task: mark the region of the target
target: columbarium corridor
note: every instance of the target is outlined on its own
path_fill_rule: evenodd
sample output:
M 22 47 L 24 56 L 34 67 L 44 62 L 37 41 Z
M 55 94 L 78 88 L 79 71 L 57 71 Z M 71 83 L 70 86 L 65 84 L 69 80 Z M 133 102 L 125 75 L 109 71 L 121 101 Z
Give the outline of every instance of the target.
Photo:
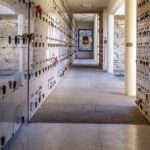
M 150 0 L 47 0 L 0 0 L 0 150 L 150 150 L 150 46 Z

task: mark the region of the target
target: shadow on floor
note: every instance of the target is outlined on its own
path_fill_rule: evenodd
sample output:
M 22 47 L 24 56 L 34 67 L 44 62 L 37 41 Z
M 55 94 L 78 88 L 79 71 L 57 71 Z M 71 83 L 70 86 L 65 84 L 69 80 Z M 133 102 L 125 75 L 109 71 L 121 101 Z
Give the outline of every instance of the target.
M 124 91 L 124 87 L 121 81 L 112 75 L 105 72 L 103 72 L 98 69 L 83 67 L 72 67 L 67 73 L 58 85 L 48 97 L 47 99 L 33 117 L 31 122 L 36 123 L 87 123 L 116 124 L 141 124 L 145 125 L 149 124 L 148 122 L 135 105 L 135 98 L 123 95 Z
M 123 96 L 125 95 L 121 92 L 106 92 L 109 94 L 119 96 Z
M 44 108 L 38 111 L 31 121 L 33 123 L 92 123 L 111 124 L 141 124 L 145 125 L 149 124 L 148 122 L 143 116 L 137 108 L 136 106 L 105 106 L 99 105 L 95 106 L 87 105 L 63 105 L 53 104 L 48 108 L 50 109 L 44 109 Z

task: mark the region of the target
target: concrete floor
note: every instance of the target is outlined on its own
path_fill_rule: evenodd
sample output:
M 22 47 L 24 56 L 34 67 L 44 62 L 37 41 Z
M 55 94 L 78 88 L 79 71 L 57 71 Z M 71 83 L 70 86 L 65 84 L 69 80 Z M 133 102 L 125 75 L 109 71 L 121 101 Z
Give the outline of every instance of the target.
M 97 66 L 98 65 L 94 59 L 74 59 L 73 62 L 73 66 L 82 66 L 80 67 L 87 66 Z
M 10 150 L 150 150 L 150 125 L 113 124 L 73 124 L 61 123 L 57 124 L 51 123 L 31 123 L 23 129 L 19 135 L 11 146 Z M 135 107 L 134 97 L 128 97 L 123 95 L 123 85 L 121 81 L 115 77 L 109 74 L 100 71 L 95 69 L 93 70 L 84 68 L 80 69 L 76 68 L 76 69 L 72 68 L 65 76 L 62 80 L 58 86 L 52 93 L 48 100 L 43 104 L 41 108 L 37 113 L 41 113 L 44 109 L 49 110 L 47 108 L 51 105 L 56 104 L 71 105 L 75 106 L 84 105 L 90 106 L 94 104 L 94 106 L 98 105 L 98 106 L 102 105 L 103 107 L 112 105 L 118 107 Z M 52 111 L 58 111 L 58 107 L 55 107 Z M 60 112 L 64 111 L 65 107 L 61 108 Z M 71 83 L 72 78 L 74 80 L 74 84 Z M 69 106 L 67 111 L 71 111 L 73 107 L 69 110 Z M 93 108 L 86 108 L 91 110 Z
M 80 68 L 71 68 L 68 72 L 44 103 L 30 122 L 35 123 L 95 123 L 128 124 L 148 124 L 147 120 L 143 116 L 140 112 L 135 105 L 135 97 L 129 97 L 124 95 L 124 86 L 122 81 L 108 73 L 102 72 L 98 69 Z
M 99 125 L 94 124 L 31 124 L 24 130 L 23 130 L 17 139 L 11 147 L 10 150 L 149 150 L 150 148 L 150 128 L 149 126 L 137 125 L 107 125 L 103 124 Z

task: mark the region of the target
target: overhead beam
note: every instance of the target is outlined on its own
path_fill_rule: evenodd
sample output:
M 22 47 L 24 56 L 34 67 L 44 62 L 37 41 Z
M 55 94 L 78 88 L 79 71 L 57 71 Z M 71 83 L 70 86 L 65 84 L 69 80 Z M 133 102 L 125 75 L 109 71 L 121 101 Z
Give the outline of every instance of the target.
M 109 0 L 108 5 L 108 13 L 111 14 L 115 14 L 117 10 L 121 7 L 121 5 L 125 3 L 125 0 Z

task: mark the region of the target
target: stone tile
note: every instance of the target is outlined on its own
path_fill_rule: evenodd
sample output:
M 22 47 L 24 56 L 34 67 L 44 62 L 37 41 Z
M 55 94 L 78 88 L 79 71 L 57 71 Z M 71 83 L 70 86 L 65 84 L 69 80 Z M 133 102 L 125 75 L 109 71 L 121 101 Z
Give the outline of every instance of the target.
M 24 130 L 15 142 L 10 149 L 11 150 L 42 150 L 40 149 L 47 150 L 101 150 L 100 137 L 99 139 L 98 126 L 96 125 L 79 125 L 69 124 L 71 125 L 63 124 L 32 124 L 25 130 Z
M 150 126 L 146 126 L 128 125 L 99 125 L 100 132 L 102 141 L 102 144 L 103 150 L 149 150 L 150 146 Z
M 85 124 L 31 124 L 23 131 L 22 131 L 18 138 L 16 140 L 11 147 L 10 150 L 35 150 L 33 149 L 39 150 L 43 149 L 44 150 L 149 150 L 150 144 L 150 126 L 138 125 L 121 125 L 105 124 L 101 125 Z

